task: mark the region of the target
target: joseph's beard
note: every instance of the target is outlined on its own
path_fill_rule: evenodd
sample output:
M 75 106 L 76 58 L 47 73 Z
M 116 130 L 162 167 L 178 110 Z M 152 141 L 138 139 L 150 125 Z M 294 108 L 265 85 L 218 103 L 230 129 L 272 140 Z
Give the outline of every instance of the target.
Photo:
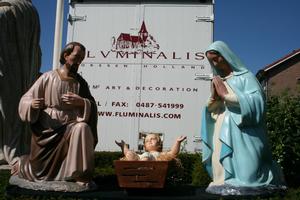
M 72 74 L 77 74 L 78 69 L 79 65 L 77 64 L 73 64 L 72 66 L 71 64 L 70 71 Z

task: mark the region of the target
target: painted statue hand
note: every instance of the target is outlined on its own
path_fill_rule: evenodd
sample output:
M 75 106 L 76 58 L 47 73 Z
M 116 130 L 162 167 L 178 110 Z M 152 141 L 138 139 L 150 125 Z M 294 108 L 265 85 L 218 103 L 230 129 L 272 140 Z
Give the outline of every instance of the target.
M 216 91 L 216 90 L 215 86 L 213 82 L 211 82 L 211 99 L 214 100 L 218 100 L 219 97 Z
M 83 98 L 76 94 L 71 92 L 66 93 L 68 94 L 63 94 L 62 96 L 62 100 L 65 104 L 73 106 L 84 106 L 84 102 Z
M 121 149 L 124 154 L 124 149 L 128 149 L 129 148 L 128 144 L 125 143 L 125 141 L 121 140 L 121 142 L 117 142 L 115 139 L 115 142 Z
M 215 76 L 212 81 L 216 92 L 217 93 L 217 97 L 218 95 L 223 101 L 224 99 L 226 94 L 228 94 L 228 91 L 224 83 L 223 84 L 223 80 L 219 77 L 221 76 Z
M 34 109 L 43 109 L 45 107 L 44 98 L 36 98 L 32 100 L 31 107 Z
M 122 139 L 121 142 L 117 142 L 115 139 L 115 142 L 117 145 L 123 149 L 126 144 Z
M 180 143 L 186 139 L 188 137 L 184 136 L 180 136 L 175 140 Z

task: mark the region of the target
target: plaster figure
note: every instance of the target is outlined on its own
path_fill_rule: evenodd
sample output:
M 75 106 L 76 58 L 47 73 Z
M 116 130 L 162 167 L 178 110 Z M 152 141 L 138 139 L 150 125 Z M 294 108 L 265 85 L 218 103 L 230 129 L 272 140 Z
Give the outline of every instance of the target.
M 162 142 L 160 136 L 157 134 L 151 133 L 146 136 L 144 140 L 144 145 L 145 151 L 144 153 L 140 155 L 131 150 L 129 150 L 128 146 L 122 139 L 120 143 L 116 141 L 116 143 L 121 149 L 124 155 L 124 160 L 129 160 L 127 161 L 136 160 L 146 161 L 161 160 L 171 160 L 177 157 L 178 154 L 180 150 L 180 146 L 181 142 L 185 140 L 187 136 L 179 136 L 176 140 L 170 151 L 163 152 L 162 149 Z
M 212 93 L 207 105 L 203 110 L 201 133 L 203 148 L 203 162 L 213 180 L 208 187 L 207 192 L 225 195 L 239 195 L 258 194 L 280 188 L 284 188 L 284 182 L 282 173 L 277 163 L 273 161 L 266 134 L 265 115 L 266 106 L 264 93 L 259 83 L 255 77 L 229 48 L 224 42 L 218 41 L 210 45 L 206 53 L 206 55 L 213 68 Z
M 32 132 L 31 149 L 30 154 L 20 157 L 18 164 L 13 168 L 13 173 L 24 179 L 34 182 L 49 181 L 65 181 L 74 182 L 80 185 L 87 185 L 92 183 L 92 176 L 94 168 L 94 149 L 97 143 L 97 109 L 95 101 L 91 94 L 87 83 L 77 72 L 80 64 L 85 56 L 85 47 L 81 44 L 77 42 L 71 42 L 65 46 L 61 54 L 60 61 L 62 66 L 58 69 L 44 73 L 40 77 L 20 100 L 19 108 L 19 112 L 21 119 L 30 123 Z
M 18 115 L 18 105 L 21 97 L 32 84 L 37 77 L 39 73 L 41 54 L 39 43 L 40 35 L 40 30 L 39 17 L 37 11 L 29 0 L 0 0 L 0 86 L 0 164 L 8 164 L 12 166 L 16 161 L 19 156 L 29 152 L 31 134 L 28 124 L 23 124 Z

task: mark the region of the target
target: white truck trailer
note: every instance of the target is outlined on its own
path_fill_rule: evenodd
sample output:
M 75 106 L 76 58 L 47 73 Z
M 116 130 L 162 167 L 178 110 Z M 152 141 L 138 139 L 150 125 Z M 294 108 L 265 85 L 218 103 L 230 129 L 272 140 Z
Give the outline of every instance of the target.
M 99 142 L 96 148 L 97 151 L 120 151 L 119 147 L 115 144 L 115 140 L 125 140 L 133 150 L 142 150 L 143 137 L 150 132 L 159 133 L 163 140 L 164 149 L 168 150 L 179 135 L 187 135 L 187 140 L 183 144 L 182 149 L 189 152 L 201 151 L 200 137 L 201 111 L 209 96 L 210 86 L 209 81 L 194 80 L 197 74 L 205 78 L 211 73 L 211 68 L 205 56 L 205 50 L 213 40 L 213 23 L 214 17 L 213 8 L 214 0 L 182 1 L 157 1 L 145 0 L 135 1 L 115 0 L 111 1 L 91 0 L 71 0 L 69 9 L 67 41 L 78 41 L 85 45 L 87 49 L 86 57 L 80 67 L 79 72 L 88 82 L 92 93 L 96 100 L 98 107 L 98 132 Z

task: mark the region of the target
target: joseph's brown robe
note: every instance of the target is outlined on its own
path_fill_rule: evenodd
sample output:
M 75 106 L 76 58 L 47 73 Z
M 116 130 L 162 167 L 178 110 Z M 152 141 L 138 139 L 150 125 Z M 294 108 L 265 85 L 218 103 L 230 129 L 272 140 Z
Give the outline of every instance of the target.
M 30 122 L 32 131 L 31 150 L 30 154 L 20 158 L 20 171 L 19 176 L 30 181 L 39 181 L 44 180 L 48 181 L 57 180 L 73 180 L 80 178 L 86 180 L 91 180 L 94 167 L 94 148 L 97 143 L 97 109 L 95 101 L 91 95 L 86 81 L 79 75 L 72 79 L 65 79 L 61 77 L 58 70 L 54 70 L 46 73 L 41 76 L 21 99 L 19 106 L 19 114 L 22 120 Z M 80 110 L 69 106 L 62 102 L 62 95 L 68 92 L 73 92 L 84 98 L 84 109 Z M 34 98 L 44 98 L 46 107 L 42 110 L 36 110 L 31 107 L 31 103 Z

